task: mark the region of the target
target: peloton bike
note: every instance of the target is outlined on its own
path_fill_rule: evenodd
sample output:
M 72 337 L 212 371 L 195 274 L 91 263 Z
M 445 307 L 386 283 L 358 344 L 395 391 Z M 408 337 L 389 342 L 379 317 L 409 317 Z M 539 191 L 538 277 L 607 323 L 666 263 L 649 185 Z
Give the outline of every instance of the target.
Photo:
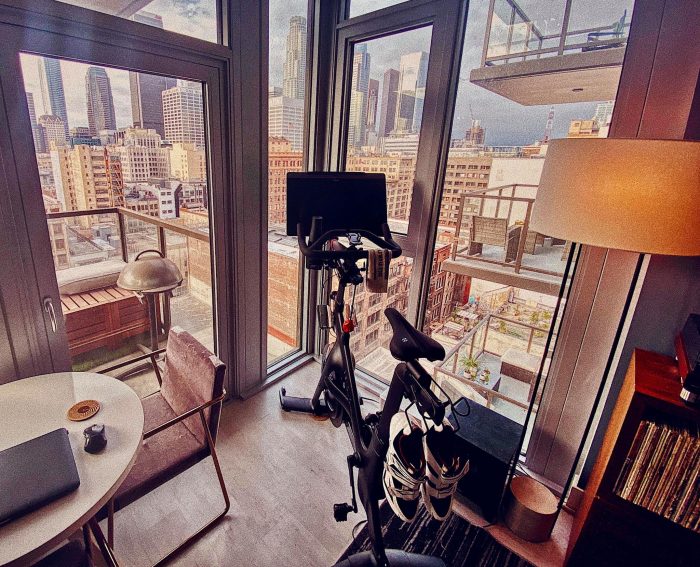
M 434 340 L 417 330 L 394 308 L 384 310 L 393 330 L 389 351 L 401 362 L 395 368 L 383 410 L 363 416 L 361 412 L 362 399 L 358 393 L 355 377 L 355 361 L 350 349 L 350 337 L 353 327 L 351 310 L 346 309 L 345 295 L 348 286 L 356 286 L 363 282 L 364 261 L 370 255 L 363 239 L 378 248 L 390 251 L 392 259 L 401 256 L 402 250 L 392 238 L 387 222 L 385 178 L 383 174 L 343 173 L 338 174 L 290 173 L 287 179 L 287 234 L 296 236 L 308 270 L 326 270 L 326 274 L 337 276 L 338 288 L 329 295 L 333 304 L 330 326 L 335 335 L 335 341 L 327 351 L 316 390 L 312 398 L 291 397 L 281 388 L 280 401 L 283 410 L 329 417 L 335 427 L 346 426 L 352 445 L 352 453 L 347 458 L 352 497 L 351 503 L 334 504 L 335 521 L 346 521 L 350 512 L 358 512 L 353 471 L 357 468 L 357 485 L 360 499 L 366 512 L 371 550 L 356 554 L 338 563 L 334 567 L 374 566 L 385 567 L 446 567 L 439 558 L 384 549 L 378 503 L 385 497 L 381 476 L 388 445 L 391 418 L 400 411 L 403 398 L 416 406 L 423 418 L 442 424 L 446 408 L 453 402 L 440 400 L 430 389 L 432 379 L 417 359 L 440 360 L 445 356 L 444 348 Z M 347 244 L 339 243 L 340 238 L 346 239 Z

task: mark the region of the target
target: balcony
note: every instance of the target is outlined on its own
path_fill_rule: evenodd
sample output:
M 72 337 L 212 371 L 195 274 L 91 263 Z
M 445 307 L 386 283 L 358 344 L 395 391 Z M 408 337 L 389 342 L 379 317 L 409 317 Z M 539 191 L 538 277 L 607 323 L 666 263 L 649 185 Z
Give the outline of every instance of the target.
M 214 349 L 212 297 L 211 256 L 208 213 L 204 210 L 181 208 L 180 218 L 170 220 L 154 217 L 122 206 L 46 214 L 59 287 L 72 279 L 95 280 L 95 287 L 76 293 L 61 293 L 61 306 L 68 336 L 69 350 L 75 370 L 96 369 L 143 352 L 147 341 L 150 323 L 145 305 L 133 294 L 120 289 L 113 284 L 104 286 L 98 282 L 105 274 L 117 272 L 142 250 L 158 249 L 177 264 L 184 278 L 183 284 L 172 292 L 172 296 L 162 298 L 158 307 L 157 320 L 159 338 L 164 341 L 171 325 L 178 325 L 187 330 L 210 349 Z M 269 253 L 272 258 L 270 284 L 276 292 L 269 296 L 282 303 L 269 305 L 273 316 L 268 327 L 268 362 L 272 363 L 294 351 L 298 341 L 295 315 L 298 311 L 299 257 L 296 241 L 276 229 L 271 229 L 268 236 Z M 154 376 L 149 373 L 144 377 L 136 377 L 135 388 L 147 394 Z
M 161 295 L 157 310 L 157 328 L 159 339 L 163 342 L 171 325 L 178 325 L 187 330 L 211 350 L 214 345 L 208 215 L 206 211 L 183 211 L 180 220 L 159 219 L 121 207 L 53 213 L 47 213 L 61 297 L 61 304 L 74 370 L 94 370 L 148 351 L 147 347 L 150 322 L 145 304 L 133 294 L 117 287 L 115 274 L 142 250 L 158 249 L 178 266 L 184 278 L 182 285 L 168 294 Z M 157 389 L 156 377 L 150 371 L 128 374 L 125 378 L 139 393 L 145 395 Z
M 471 70 L 470 82 L 525 106 L 610 100 L 615 98 L 625 51 L 629 22 L 627 9 L 615 7 L 615 1 L 599 13 L 589 15 L 596 21 L 581 22 L 579 12 L 584 12 L 582 0 L 560 0 L 542 5 L 529 0 L 491 0 L 480 67 Z
M 460 196 L 455 230 L 443 233 L 442 238 L 451 244 L 451 257 L 443 263 L 443 269 L 449 272 L 554 296 L 558 295 L 569 251 L 570 244 L 529 230 L 531 213 L 537 190 L 537 185 L 512 184 L 464 194 Z
M 455 400 L 463 396 L 519 423 L 524 424 L 528 407 L 534 395 L 535 382 L 544 354 L 545 340 L 552 319 L 544 318 L 536 324 L 524 322 L 509 314 L 487 313 L 456 341 L 443 361 L 436 364 L 433 369 L 433 376 L 442 389 Z M 455 328 L 448 323 L 433 331 L 433 337 L 443 335 L 454 337 Z M 529 314 L 549 312 L 532 310 Z M 525 309 L 516 305 L 516 309 Z

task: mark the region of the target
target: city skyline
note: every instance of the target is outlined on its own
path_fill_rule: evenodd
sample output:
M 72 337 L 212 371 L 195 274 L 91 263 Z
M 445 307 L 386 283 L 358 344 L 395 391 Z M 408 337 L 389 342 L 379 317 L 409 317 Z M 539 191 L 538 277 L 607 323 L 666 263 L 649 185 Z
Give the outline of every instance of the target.
M 470 104 L 475 118 L 479 119 L 487 134 L 486 143 L 492 145 L 527 145 L 542 137 L 549 109 L 545 106 L 523 107 L 469 83 L 468 70 L 479 63 L 469 53 L 479 51 L 469 40 L 470 36 L 480 35 L 478 17 L 479 6 L 474 6 L 472 16 L 469 20 L 453 126 L 452 139 L 460 139 L 470 126 L 471 118 L 469 108 Z M 270 87 L 283 86 L 283 73 L 290 16 L 280 18 L 273 18 L 271 12 L 270 46 Z M 131 91 L 128 71 L 105 67 L 112 88 L 117 128 L 132 126 L 136 121 L 132 115 Z M 379 93 L 380 101 L 384 97 L 383 88 L 384 71 L 391 68 L 397 69 L 401 54 L 407 53 L 407 43 L 390 36 L 382 39 L 382 48 L 369 50 L 373 58 L 370 78 L 380 82 Z M 596 103 L 558 104 L 552 137 L 565 137 L 570 120 L 591 116 L 595 110 Z M 38 64 L 40 57 L 22 53 L 23 68 L 26 90 L 34 95 L 37 116 L 48 113 L 42 100 Z M 69 126 L 87 126 L 85 117 L 86 99 L 83 89 L 69 89 L 65 91 L 66 106 Z M 89 65 L 61 59 L 60 64 L 64 84 L 82 83 Z M 410 42 L 410 46 L 418 50 L 429 48 L 429 29 L 416 30 L 424 33 L 424 40 Z M 380 108 L 378 112 L 378 124 L 384 120 Z M 24 64 L 25 60 L 35 60 L 36 64 Z M 277 34 L 272 25 L 277 26 Z

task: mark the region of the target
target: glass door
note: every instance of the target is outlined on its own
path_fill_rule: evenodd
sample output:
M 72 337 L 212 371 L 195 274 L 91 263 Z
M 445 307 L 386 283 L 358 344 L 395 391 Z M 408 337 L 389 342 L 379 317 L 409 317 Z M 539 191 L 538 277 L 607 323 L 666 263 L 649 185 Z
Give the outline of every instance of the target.
M 422 120 L 427 81 L 432 26 L 423 27 L 353 44 L 349 110 L 346 131 L 345 170 L 384 174 L 386 178 L 388 222 L 393 233 L 408 235 L 417 157 L 420 145 Z M 385 380 L 391 379 L 395 361 L 387 349 L 392 333 L 388 321 L 383 315 L 385 308 L 392 307 L 407 316 L 409 284 L 413 263 L 412 256 L 405 254 L 391 262 L 387 294 L 368 293 L 364 285 L 358 288 L 355 297 L 356 331 L 352 334 L 351 345 L 358 364 L 364 370 Z
M 51 311 L 50 332 L 59 335 L 69 351 L 72 370 L 97 370 L 166 344 L 168 329 L 177 324 L 226 361 L 228 357 L 226 290 L 222 244 L 225 232 L 222 152 L 225 145 L 219 102 L 221 85 L 215 68 L 170 57 L 115 46 L 101 48 L 85 40 L 66 41 L 42 30 L 21 34 L 8 29 L 7 39 L 16 47 L 3 69 L 3 97 L 18 111 L 8 116 L 15 157 L 25 166 L 18 190 L 35 213 L 29 235 L 34 246 L 50 254 L 51 264 L 36 265 L 37 280 L 46 284 L 46 309 Z M 143 253 L 163 255 L 174 262 L 182 276 L 182 284 L 155 297 L 155 311 L 149 311 L 143 296 L 118 286 L 117 279 L 123 268 Z M 159 386 L 151 371 L 129 376 L 130 384 L 141 394 L 148 394 Z M 20 157 L 18 149 L 23 144 L 33 149 Z
M 388 222 L 394 236 L 403 249 L 402 255 L 391 262 L 387 294 L 372 294 L 362 286 L 356 289 L 354 308 L 357 325 L 351 339 L 353 351 L 360 369 L 384 382 L 390 381 L 396 363 L 388 349 L 392 331 L 383 311 L 389 307 L 395 308 L 415 324 L 418 320 L 424 244 L 429 234 L 430 204 L 439 169 L 442 130 L 440 114 L 446 112 L 454 86 L 450 84 L 449 59 L 464 9 L 456 2 L 437 2 L 418 6 L 408 2 L 376 18 L 355 20 L 352 16 L 340 24 L 337 45 L 330 158 L 330 169 L 384 174 L 386 178 Z

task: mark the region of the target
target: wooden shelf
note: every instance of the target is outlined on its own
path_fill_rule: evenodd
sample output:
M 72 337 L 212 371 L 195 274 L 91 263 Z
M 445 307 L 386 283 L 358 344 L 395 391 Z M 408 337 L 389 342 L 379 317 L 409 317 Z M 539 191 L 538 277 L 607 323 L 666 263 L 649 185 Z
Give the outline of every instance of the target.
M 653 413 L 700 423 L 700 409 L 687 406 L 680 398 L 681 384 L 676 363 L 672 358 L 643 350 L 635 349 L 600 451 L 573 524 L 571 538 L 567 552 L 567 561 L 572 565 L 658 565 L 660 560 L 665 565 L 693 564 L 696 559 L 696 550 L 700 548 L 700 535 L 658 514 L 622 498 L 613 490 L 641 420 Z

